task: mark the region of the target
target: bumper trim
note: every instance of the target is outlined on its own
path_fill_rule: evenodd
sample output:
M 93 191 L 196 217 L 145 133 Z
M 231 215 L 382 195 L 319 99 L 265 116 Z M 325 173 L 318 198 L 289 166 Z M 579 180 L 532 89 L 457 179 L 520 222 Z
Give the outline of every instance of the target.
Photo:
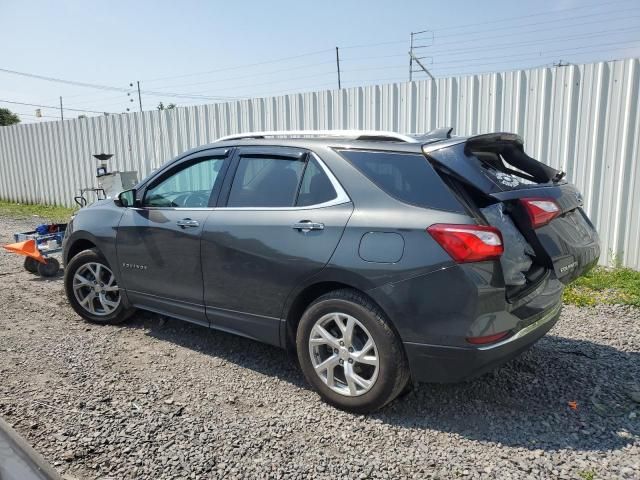
M 547 323 L 555 319 L 562 307 L 562 303 L 559 303 L 547 312 L 539 319 L 526 327 L 522 328 L 514 334 L 498 342 L 489 345 L 476 347 L 477 350 L 487 351 L 504 346 L 516 341 L 541 327 Z

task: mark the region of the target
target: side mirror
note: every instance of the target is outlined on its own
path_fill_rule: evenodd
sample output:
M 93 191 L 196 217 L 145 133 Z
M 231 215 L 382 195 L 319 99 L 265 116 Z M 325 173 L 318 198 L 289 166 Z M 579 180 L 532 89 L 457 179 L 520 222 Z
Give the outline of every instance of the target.
M 130 189 L 120 193 L 117 198 L 117 202 L 118 206 L 125 207 L 131 207 L 135 206 L 136 200 L 136 189 Z

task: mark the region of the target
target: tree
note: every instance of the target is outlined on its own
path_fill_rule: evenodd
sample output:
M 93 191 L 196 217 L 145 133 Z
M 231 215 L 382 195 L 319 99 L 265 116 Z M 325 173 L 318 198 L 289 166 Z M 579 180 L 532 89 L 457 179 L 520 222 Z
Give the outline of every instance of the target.
M 12 113 L 9 109 L 4 108 L 0 108 L 0 126 L 7 126 L 19 123 L 21 122 L 20 118 L 16 114 Z
M 168 110 L 175 109 L 177 105 L 173 103 L 171 103 L 165 106 L 163 103 L 164 102 L 160 102 L 157 107 L 158 110 Z

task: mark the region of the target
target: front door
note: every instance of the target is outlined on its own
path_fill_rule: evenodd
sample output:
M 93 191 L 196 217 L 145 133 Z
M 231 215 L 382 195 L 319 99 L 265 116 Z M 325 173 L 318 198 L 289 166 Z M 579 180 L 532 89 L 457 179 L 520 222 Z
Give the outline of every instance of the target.
M 200 248 L 202 230 L 215 202 L 224 174 L 227 159 L 225 150 L 212 150 L 180 161 L 161 172 L 146 185 L 140 193 L 141 205 L 135 208 L 127 208 L 118 227 L 117 238 L 117 252 L 122 282 L 132 303 L 148 309 L 166 313 L 188 320 L 208 325 L 203 305 L 203 285 Z
M 202 239 L 202 257 L 205 292 L 205 304 L 212 326 L 244 335 L 273 344 L 279 344 L 280 317 L 287 296 L 298 283 L 322 269 L 329 260 L 340 239 L 353 208 L 352 203 L 330 172 L 313 154 L 295 149 L 280 147 L 246 147 L 238 150 L 222 193 L 222 203 L 207 218 Z

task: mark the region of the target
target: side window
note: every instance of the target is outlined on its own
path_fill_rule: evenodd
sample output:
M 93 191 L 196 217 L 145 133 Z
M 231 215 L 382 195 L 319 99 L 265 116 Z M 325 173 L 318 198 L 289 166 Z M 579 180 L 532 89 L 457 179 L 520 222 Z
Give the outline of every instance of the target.
M 321 204 L 332 200 L 336 198 L 337 194 L 331 182 L 321 167 L 315 159 L 311 158 L 307 164 L 299 191 L 296 206 L 308 206 Z
M 403 202 L 422 207 L 451 211 L 461 211 L 461 206 L 447 186 L 430 164 L 425 156 L 421 154 L 365 151 L 359 150 L 344 150 L 339 153 L 344 157 L 375 184 L 389 195 Z
M 209 200 L 216 181 L 224 163 L 225 158 L 210 158 L 187 166 L 174 173 L 146 191 L 143 206 L 160 207 L 203 208 L 208 206 Z
M 255 157 L 245 156 L 240 158 L 227 203 L 227 207 L 288 207 L 294 205 L 301 177 L 304 170 L 305 163 L 303 159 L 299 159 L 280 157 Z

